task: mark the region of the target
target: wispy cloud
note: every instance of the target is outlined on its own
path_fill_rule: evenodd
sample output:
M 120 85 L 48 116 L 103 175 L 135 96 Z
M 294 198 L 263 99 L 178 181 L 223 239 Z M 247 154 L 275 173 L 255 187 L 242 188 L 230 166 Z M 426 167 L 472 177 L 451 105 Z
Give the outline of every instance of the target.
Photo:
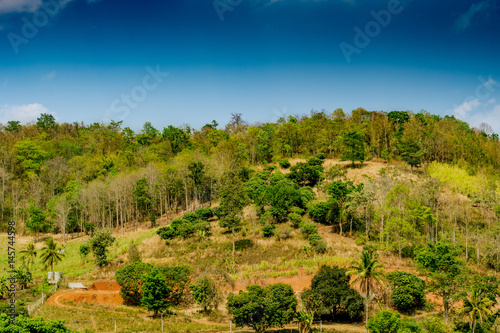
M 453 114 L 458 118 L 461 119 L 465 119 L 468 113 L 481 104 L 480 100 L 479 99 L 475 99 L 463 103 L 463 104 L 457 107 L 453 110 Z
M 454 27 L 456 31 L 460 33 L 464 31 L 471 26 L 472 19 L 473 19 L 475 15 L 485 10 L 489 7 L 490 7 L 490 2 L 491 1 L 487 0 L 486 1 L 482 1 L 471 5 L 467 12 L 459 16 L 455 22 L 455 23 Z
M 42 4 L 42 0 L 0 0 L 0 14 L 15 12 L 34 12 L 38 10 Z
M 55 78 L 56 76 L 56 71 L 51 71 L 51 72 L 45 75 L 46 80 L 50 81 L 51 80 Z
M 34 104 L 16 105 L 4 105 L 0 107 L 0 123 L 6 124 L 10 120 L 19 121 L 22 123 L 27 123 L 35 120 L 43 113 L 47 113 L 55 115 L 55 113 L 51 112 L 44 106 L 38 103 L 32 103 Z

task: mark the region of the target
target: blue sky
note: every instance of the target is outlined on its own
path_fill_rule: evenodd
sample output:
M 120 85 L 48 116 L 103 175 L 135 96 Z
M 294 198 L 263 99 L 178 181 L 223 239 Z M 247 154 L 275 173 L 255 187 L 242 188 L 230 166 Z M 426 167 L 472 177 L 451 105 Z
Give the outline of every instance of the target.
M 5 123 L 9 120 L 32 121 L 42 112 L 53 113 L 60 122 L 83 121 L 89 123 L 123 119 L 124 125 L 139 130 L 147 120 L 159 127 L 187 124 L 200 127 L 214 119 L 224 125 L 234 112 L 242 113 L 245 121 L 275 121 L 283 115 L 308 113 L 311 109 L 331 111 L 341 107 L 347 112 L 359 107 L 369 110 L 422 110 L 441 115 L 454 115 L 477 126 L 484 122 L 500 133 L 500 67 L 498 63 L 500 47 L 500 4 L 493 0 L 466 1 L 458 0 L 427 1 L 402 0 L 126 0 L 0 0 L 0 122 Z

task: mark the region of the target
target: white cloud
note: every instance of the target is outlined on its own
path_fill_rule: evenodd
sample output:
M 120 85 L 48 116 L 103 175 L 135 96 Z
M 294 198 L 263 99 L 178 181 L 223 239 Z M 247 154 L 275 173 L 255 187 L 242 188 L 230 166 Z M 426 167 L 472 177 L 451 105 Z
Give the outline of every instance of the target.
M 489 87 L 498 83 L 490 77 L 483 85 L 488 88 Z
M 0 14 L 15 12 L 34 12 L 38 10 L 42 4 L 42 0 L 0 0 Z
M 469 112 L 473 109 L 481 104 L 479 100 L 480 99 L 475 99 L 463 103 L 463 104 L 457 107 L 453 110 L 453 114 L 458 118 L 460 119 L 464 119 Z
M 500 133 L 500 104 L 497 104 L 491 111 L 487 112 L 476 113 L 469 118 L 468 121 L 472 126 L 479 127 L 483 123 L 490 125 L 495 133 Z
M 482 1 L 471 5 L 467 12 L 459 16 L 455 22 L 455 29 L 460 33 L 464 31 L 471 26 L 471 22 L 474 16 L 484 10 L 491 6 L 489 0 L 485 0 L 487 1 Z
M 19 121 L 24 124 L 29 122 L 34 121 L 43 113 L 47 113 L 55 115 L 55 113 L 51 112 L 44 106 L 38 103 L 32 103 L 34 104 L 16 105 L 4 105 L 0 107 L 0 123 L 6 124 L 9 121 Z

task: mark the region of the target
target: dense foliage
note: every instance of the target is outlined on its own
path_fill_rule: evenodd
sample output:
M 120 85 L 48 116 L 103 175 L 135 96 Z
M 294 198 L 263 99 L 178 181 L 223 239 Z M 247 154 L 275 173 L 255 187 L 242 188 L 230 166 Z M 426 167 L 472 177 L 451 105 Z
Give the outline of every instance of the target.
M 229 294 L 226 307 L 227 307 L 229 314 L 233 316 L 233 321 L 237 327 L 249 326 L 258 333 L 265 332 L 267 328 L 280 327 L 289 323 L 294 319 L 297 305 L 297 300 L 292 288 L 288 285 L 279 283 L 273 284 L 263 287 L 256 285 L 247 286 L 247 291 L 241 291 L 237 294 Z

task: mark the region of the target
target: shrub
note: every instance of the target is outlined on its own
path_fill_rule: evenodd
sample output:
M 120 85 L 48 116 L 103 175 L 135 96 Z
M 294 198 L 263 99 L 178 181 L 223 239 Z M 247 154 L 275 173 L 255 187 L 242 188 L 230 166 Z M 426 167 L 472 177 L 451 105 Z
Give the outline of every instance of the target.
M 182 218 L 184 220 L 186 220 L 192 223 L 193 223 L 197 222 L 198 218 L 199 218 L 196 213 L 190 212 L 189 213 L 185 213 Z
M 323 162 L 321 159 L 317 158 L 312 158 L 306 162 L 311 166 L 320 166 L 324 163 Z
M 373 317 L 369 319 L 368 324 L 368 328 L 370 332 L 377 333 L 422 333 L 423 331 L 416 321 L 412 318 L 401 318 L 401 315 L 399 313 L 387 310 L 382 310 Z
M 166 284 L 165 278 L 157 268 L 153 268 L 148 274 L 144 275 L 142 288 L 143 294 L 141 300 L 141 304 L 150 310 L 154 311 L 154 318 L 161 312 L 167 309 L 170 305 L 168 299 L 172 290 L 172 287 Z
M 301 232 L 307 237 L 312 234 L 313 234 L 317 233 L 318 229 L 317 225 L 311 222 L 307 221 L 303 221 L 300 225 Z
M 207 221 L 214 216 L 214 214 L 213 210 L 209 207 L 204 207 L 196 210 L 195 213 L 198 218 L 204 221 Z
M 309 234 L 308 237 L 309 244 L 314 247 L 315 246 L 319 243 L 318 242 L 322 240 L 321 236 L 319 234 L 315 233 L 313 234 Z
M 262 228 L 263 232 L 263 236 L 267 238 L 272 237 L 274 234 L 275 226 L 273 225 L 266 225 Z
M 305 210 L 301 208 L 297 207 L 293 207 L 290 209 L 290 213 L 298 214 L 299 215 L 303 216 L 305 214 Z
M 302 221 L 302 219 L 301 215 L 295 213 L 291 213 L 288 215 L 288 219 L 291 221 L 294 228 L 298 228 L 300 225 Z
M 316 204 L 309 210 L 309 214 L 314 221 L 321 223 L 326 223 L 330 209 L 330 204 L 327 202 L 320 202 Z
M 290 168 L 290 173 L 286 176 L 291 179 L 297 183 L 302 186 L 313 186 L 323 179 L 323 172 L 324 170 L 322 166 L 320 165 L 311 166 L 310 164 L 306 163 L 300 163 L 300 162 Z
M 320 153 L 316 155 L 316 159 L 317 158 L 321 160 L 324 160 L 326 157 L 326 155 L 322 153 Z
M 280 167 L 284 169 L 288 169 L 291 165 L 291 164 L 288 159 L 281 159 L 279 162 Z
M 317 243 L 313 248 L 313 249 L 316 253 L 320 253 L 321 254 L 326 252 L 328 248 L 327 249 L 327 245 L 326 241 L 325 241 L 321 239 Z
M 129 247 L 128 252 L 128 259 L 129 263 L 133 263 L 137 262 L 141 260 L 140 254 L 138 250 L 138 248 L 136 244 L 132 242 Z
M 257 332 L 265 332 L 268 328 L 277 327 L 282 327 L 286 324 L 290 323 L 295 317 L 297 302 L 294 292 L 290 285 L 280 283 L 273 284 L 263 287 L 256 285 L 247 286 L 247 291 L 240 291 L 239 294 L 229 294 L 227 301 L 227 307 L 229 314 L 233 316 L 233 321 L 237 327 L 249 326 Z
M 190 285 L 191 292 L 197 304 L 203 308 L 203 312 L 207 313 L 211 311 L 217 309 L 220 301 L 219 294 L 215 282 L 211 278 L 207 277 L 200 277 L 195 280 L 195 283 Z
M 413 274 L 402 271 L 394 271 L 387 275 L 388 279 L 391 284 L 393 289 L 391 293 L 391 300 L 397 310 L 408 312 L 423 307 L 425 303 L 425 282 Z

